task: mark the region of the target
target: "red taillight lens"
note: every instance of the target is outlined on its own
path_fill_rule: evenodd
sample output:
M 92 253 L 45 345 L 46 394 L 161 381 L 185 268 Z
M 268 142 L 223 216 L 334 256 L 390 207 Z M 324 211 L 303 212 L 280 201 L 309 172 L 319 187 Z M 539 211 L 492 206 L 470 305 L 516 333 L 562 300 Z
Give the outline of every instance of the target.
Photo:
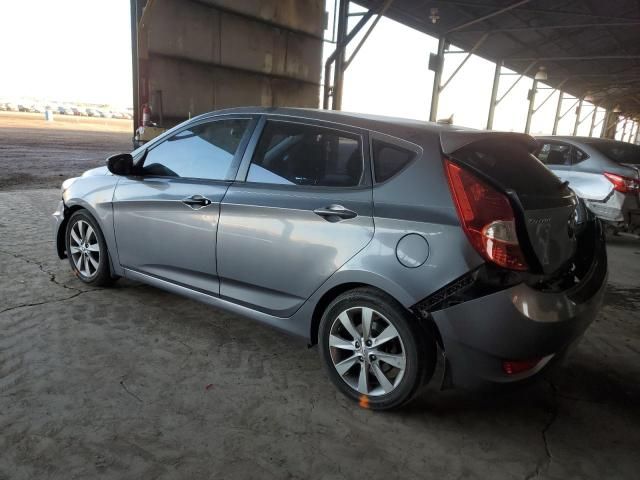
M 605 171 L 604 176 L 614 185 L 614 189 L 622 193 L 628 193 L 635 192 L 640 190 L 640 182 L 636 179 L 631 178 L 612 173 L 606 172 Z
M 540 363 L 541 359 L 540 358 L 536 359 L 528 360 L 510 361 L 506 360 L 502 362 L 502 367 L 504 372 L 509 375 L 513 375 L 524 372 L 530 370 L 534 368 Z
M 528 267 L 520 248 L 516 232 L 514 213 L 508 198 L 478 178 L 470 172 L 445 159 L 445 166 L 450 187 L 463 228 L 474 248 L 486 259 L 500 266 L 515 270 L 527 270 Z

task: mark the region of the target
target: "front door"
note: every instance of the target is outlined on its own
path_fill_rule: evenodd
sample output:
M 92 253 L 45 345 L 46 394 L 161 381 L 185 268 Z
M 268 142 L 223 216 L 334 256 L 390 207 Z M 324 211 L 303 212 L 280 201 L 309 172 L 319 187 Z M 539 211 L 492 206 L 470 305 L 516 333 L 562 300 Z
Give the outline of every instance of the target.
M 369 243 L 373 235 L 371 175 L 365 151 L 366 134 L 356 131 L 346 131 L 290 121 L 267 120 L 249 165 L 244 160 L 241 172 L 246 169 L 246 181 L 237 181 L 229 189 L 222 203 L 218 241 L 218 269 L 221 282 L 220 295 L 270 314 L 282 317 L 290 316 L 339 268 Z
M 219 294 L 219 284 L 216 265 L 216 238 L 221 202 L 237 170 L 243 142 L 247 140 L 250 120 L 234 118 L 203 122 L 186 127 L 149 149 L 137 170 L 139 175 L 121 179 L 116 188 L 113 199 L 115 230 L 119 263 L 125 268 L 191 287 L 208 293 Z

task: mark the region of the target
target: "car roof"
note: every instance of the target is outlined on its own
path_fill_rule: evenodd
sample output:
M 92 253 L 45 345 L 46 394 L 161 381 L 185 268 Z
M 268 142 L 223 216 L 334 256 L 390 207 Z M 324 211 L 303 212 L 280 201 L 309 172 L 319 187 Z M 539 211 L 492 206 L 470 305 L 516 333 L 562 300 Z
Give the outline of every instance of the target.
M 536 146 L 535 140 L 529 135 L 511 132 L 499 132 L 479 130 L 447 124 L 410 119 L 369 114 L 308 108 L 270 107 L 237 107 L 205 113 L 191 120 L 198 120 L 217 115 L 226 114 L 264 114 L 301 119 L 316 120 L 354 127 L 390 135 L 406 140 L 422 143 L 425 138 L 437 141 L 444 153 L 451 153 L 469 144 L 489 137 L 496 138 L 508 139 L 526 144 L 531 152 Z
M 235 107 L 206 113 L 194 118 L 204 118 L 212 115 L 227 114 L 266 114 L 303 119 L 323 121 L 332 123 L 345 125 L 402 136 L 413 133 L 431 133 L 437 136 L 441 131 L 454 130 L 471 130 L 465 128 L 450 125 L 403 118 L 352 112 L 338 111 L 308 108 L 272 107 Z

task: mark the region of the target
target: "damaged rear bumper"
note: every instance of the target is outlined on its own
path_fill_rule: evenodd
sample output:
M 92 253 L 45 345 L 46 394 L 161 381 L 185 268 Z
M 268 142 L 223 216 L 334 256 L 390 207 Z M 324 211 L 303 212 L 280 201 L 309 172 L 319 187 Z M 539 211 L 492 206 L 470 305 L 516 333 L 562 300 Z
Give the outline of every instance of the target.
M 602 303 L 607 275 L 607 259 L 602 228 L 598 226 L 591 265 L 578 284 L 564 291 L 557 292 L 543 291 L 523 283 L 431 313 L 441 337 L 445 354 L 449 380 L 455 387 L 478 388 L 486 385 L 512 383 L 532 377 L 555 359 L 560 357 L 580 340 L 587 328 L 595 318 Z M 534 361 L 534 367 L 518 373 L 507 373 L 505 362 L 522 362 Z

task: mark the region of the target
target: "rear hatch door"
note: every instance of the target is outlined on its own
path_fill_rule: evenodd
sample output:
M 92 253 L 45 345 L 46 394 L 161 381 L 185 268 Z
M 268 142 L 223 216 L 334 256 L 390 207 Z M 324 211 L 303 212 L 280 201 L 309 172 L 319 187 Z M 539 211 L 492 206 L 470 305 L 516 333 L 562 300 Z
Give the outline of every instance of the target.
M 570 262 L 576 251 L 576 241 L 575 230 L 577 198 L 573 192 L 532 154 L 537 148 L 536 140 L 527 135 L 511 133 L 457 130 L 446 130 L 441 133 L 441 141 L 443 152 L 468 167 L 491 184 L 508 195 L 516 213 L 519 242 L 525 253 L 537 260 L 539 273 L 553 274 Z

